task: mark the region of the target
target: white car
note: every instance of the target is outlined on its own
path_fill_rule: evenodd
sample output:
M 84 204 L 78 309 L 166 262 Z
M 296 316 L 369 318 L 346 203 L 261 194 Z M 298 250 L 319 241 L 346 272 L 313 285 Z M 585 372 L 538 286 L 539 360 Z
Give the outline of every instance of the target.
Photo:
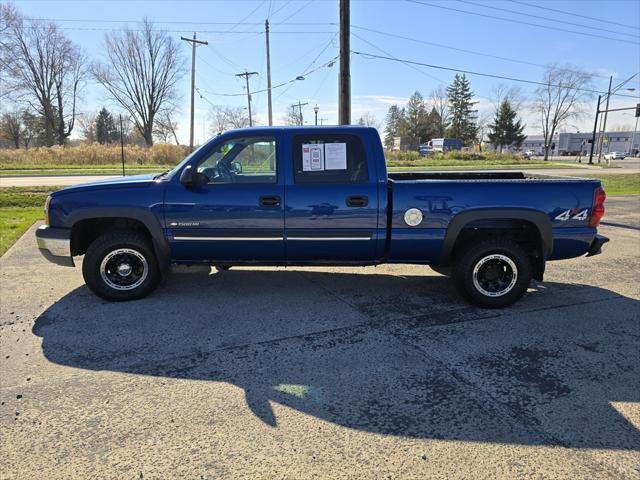
M 621 160 L 625 158 L 626 154 L 619 152 L 610 152 L 606 154 L 605 153 L 604 158 L 608 160 Z

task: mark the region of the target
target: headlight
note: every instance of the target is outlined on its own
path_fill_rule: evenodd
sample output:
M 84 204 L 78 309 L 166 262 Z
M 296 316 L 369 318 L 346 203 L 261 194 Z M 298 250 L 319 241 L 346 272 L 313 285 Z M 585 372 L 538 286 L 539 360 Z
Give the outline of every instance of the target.
M 52 196 L 50 194 L 46 199 L 44 207 L 44 217 L 45 225 L 49 226 L 50 222 L 49 221 L 49 208 Z

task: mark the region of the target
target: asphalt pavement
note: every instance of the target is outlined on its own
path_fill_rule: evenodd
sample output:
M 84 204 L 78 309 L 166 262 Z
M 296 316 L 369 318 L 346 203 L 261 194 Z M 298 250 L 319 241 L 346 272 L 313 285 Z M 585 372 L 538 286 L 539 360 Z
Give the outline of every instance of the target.
M 93 296 L 83 284 L 80 270 L 48 264 L 36 251 L 33 227 L 0 260 L 0 479 L 175 478 L 202 479 L 234 478 L 565 478 L 569 479 L 640 478 L 640 200 L 637 196 L 609 198 L 602 232 L 612 240 L 603 255 L 549 263 L 544 283 L 535 283 L 522 301 L 503 311 L 480 310 L 463 302 L 447 279 L 426 267 L 401 265 L 359 268 L 236 268 L 220 274 L 208 268 L 178 268 L 150 298 L 128 303 L 107 303 Z

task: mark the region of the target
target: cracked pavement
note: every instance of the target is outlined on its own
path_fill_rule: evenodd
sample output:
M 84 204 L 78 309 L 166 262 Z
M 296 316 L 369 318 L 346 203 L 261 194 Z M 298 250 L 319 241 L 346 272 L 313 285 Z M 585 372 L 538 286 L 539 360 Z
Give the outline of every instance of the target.
M 93 296 L 83 284 L 80 270 L 49 265 L 37 251 L 32 229 L 0 259 L 0 479 L 8 478 L 359 478 L 640 478 L 640 198 L 614 197 L 607 200 L 607 214 L 601 232 L 612 239 L 604 255 L 549 263 L 544 283 L 534 283 L 525 299 L 502 311 L 481 310 L 464 303 L 446 278 L 425 267 L 400 265 L 359 268 L 237 268 L 221 273 L 198 267 L 179 267 L 150 298 L 112 305 Z

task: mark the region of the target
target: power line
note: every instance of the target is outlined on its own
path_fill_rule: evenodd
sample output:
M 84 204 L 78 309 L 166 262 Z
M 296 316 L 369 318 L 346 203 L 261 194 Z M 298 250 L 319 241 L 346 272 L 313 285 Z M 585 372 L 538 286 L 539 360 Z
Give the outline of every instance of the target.
M 230 33 L 241 24 L 255 13 L 266 1 L 267 0 L 264 0 L 258 4 L 253 10 L 230 28 L 226 33 Z
M 307 71 L 302 74 L 295 77 L 287 81 L 280 83 L 276 85 L 272 86 L 272 90 L 286 86 L 295 82 L 301 80 L 300 77 L 309 75 L 316 72 L 321 69 L 327 67 L 332 67 L 335 63 L 338 57 L 336 56 L 312 70 Z M 197 88 L 196 89 L 199 93 L 203 92 L 212 95 L 217 96 L 230 97 L 245 96 L 247 93 L 227 93 L 213 92 Z M 267 88 L 252 92 L 253 95 L 261 93 L 267 92 Z
M 405 63 L 405 65 L 422 74 L 430 78 L 435 80 L 444 85 L 448 84 L 441 79 L 426 72 L 422 70 L 414 65 Z M 398 59 L 386 51 L 378 47 L 369 41 L 355 33 L 352 33 L 353 36 L 364 42 L 384 54 L 392 57 Z
M 507 0 L 513 3 L 519 4 L 540 9 L 577 17 L 583 18 L 591 20 L 610 24 L 620 26 L 627 28 L 631 28 L 637 31 L 638 25 L 634 26 L 611 21 L 600 18 L 588 16 L 576 13 L 539 5 L 533 4 L 526 2 L 515 0 Z
M 606 92 L 591 89 L 572 87 L 565 85 L 554 85 L 543 82 L 500 75 L 454 68 L 408 60 L 356 51 L 352 51 L 353 54 L 360 55 L 364 57 L 382 59 L 404 63 L 417 65 L 432 68 L 475 75 L 512 81 L 537 85 L 559 87 L 582 91 L 590 93 L 602 94 L 606 94 Z M 639 98 L 636 96 L 614 93 L 613 95 L 631 98 Z
M 78 19 L 38 18 L 28 17 L 24 20 L 35 22 L 41 21 L 54 22 L 83 23 L 103 23 L 132 24 L 140 23 L 140 20 L 127 20 L 105 19 L 98 20 L 92 19 Z M 222 26 L 231 25 L 237 25 L 239 22 L 222 22 L 200 21 L 187 21 L 165 20 L 154 20 L 149 23 L 155 24 L 188 25 L 218 25 Z M 335 26 L 337 22 L 275 22 L 269 25 L 308 26 Z M 259 26 L 263 25 L 263 22 L 240 22 L 244 25 Z
M 543 68 L 547 68 L 547 65 L 539 64 L 533 62 L 495 55 L 451 46 L 427 41 L 393 33 L 378 30 L 360 26 L 352 25 L 353 28 L 391 37 L 437 47 L 470 54 L 512 62 L 527 65 Z M 604 78 L 608 78 L 603 75 L 595 74 L 590 75 Z
M 492 5 L 488 5 L 467 0 L 457 0 L 458 2 L 490 9 L 512 13 L 518 15 L 540 19 L 557 23 L 565 24 L 579 27 L 602 31 L 609 33 L 614 33 L 617 35 L 623 35 L 635 38 L 640 38 L 640 35 L 622 32 L 611 32 L 611 28 L 602 28 L 558 19 L 526 13 L 520 11 L 499 7 Z
M 514 23 L 552 30 L 559 31 L 566 33 L 572 33 L 597 38 L 637 45 L 637 42 L 600 35 L 565 29 L 566 28 L 555 27 L 518 20 L 475 12 L 429 3 L 417 0 L 404 0 L 408 2 L 446 10 L 493 19 Z
M 297 14 L 304 9 L 314 1 L 312 0 L 308 0 L 307 2 L 298 9 L 281 21 L 284 22 L 285 22 Z

